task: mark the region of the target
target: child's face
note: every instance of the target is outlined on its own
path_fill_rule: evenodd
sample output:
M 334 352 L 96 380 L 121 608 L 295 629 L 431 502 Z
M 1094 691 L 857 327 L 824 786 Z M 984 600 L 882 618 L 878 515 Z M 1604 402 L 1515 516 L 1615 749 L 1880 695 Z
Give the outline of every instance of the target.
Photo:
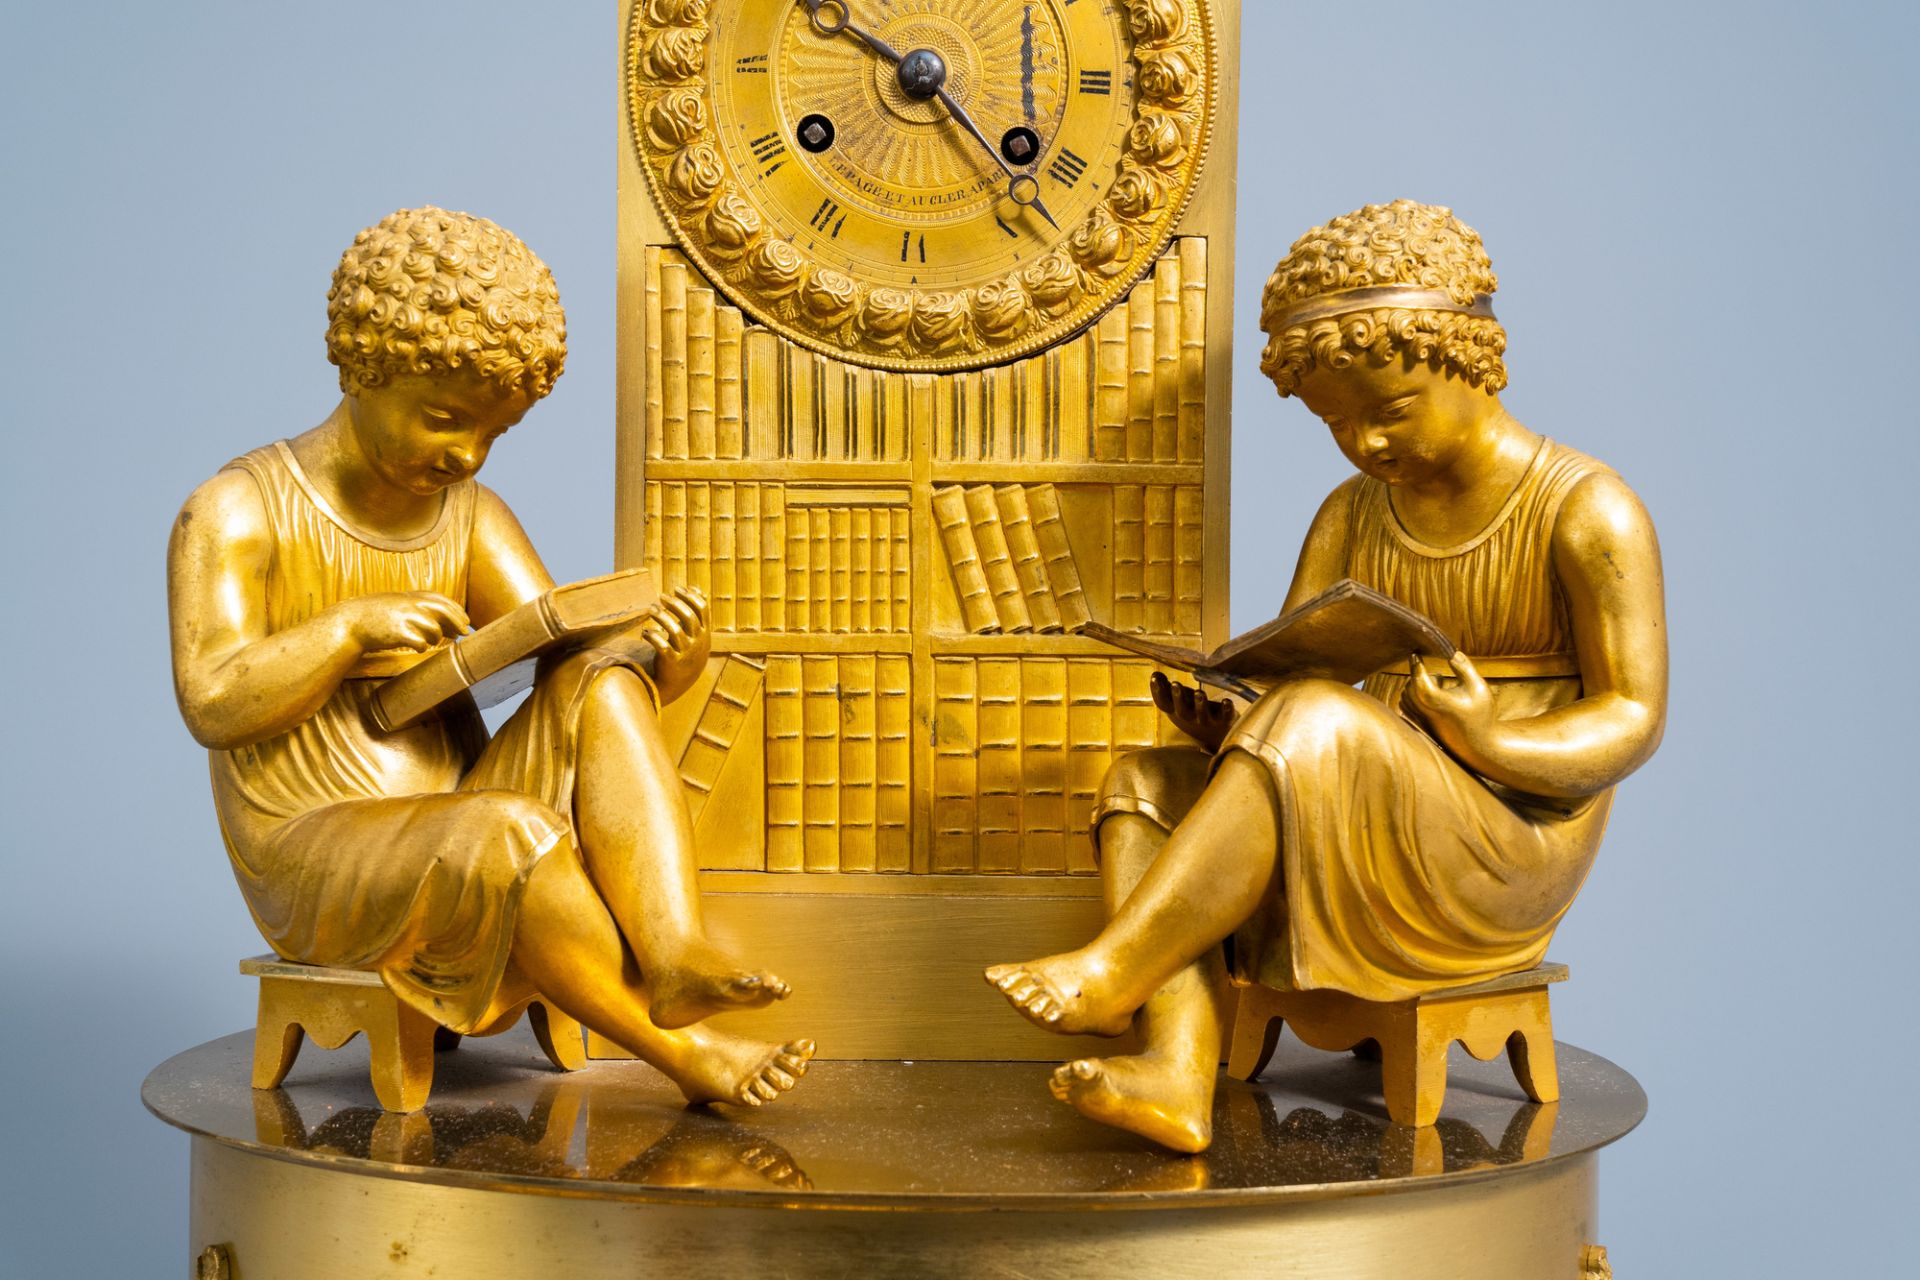
M 528 392 L 504 392 L 497 384 L 467 369 L 441 374 L 397 376 L 380 386 L 352 392 L 352 423 L 367 460 L 379 476 L 391 485 L 422 496 L 431 495 L 478 472 L 495 440 L 523 417 L 536 399 Z
M 1300 400 L 1327 425 L 1342 454 L 1360 472 L 1390 485 L 1419 484 L 1448 467 L 1488 411 L 1489 394 L 1458 377 L 1448 377 L 1423 363 L 1395 360 L 1379 367 L 1361 358 L 1345 369 L 1336 370 L 1317 365 L 1301 378 L 1296 392 Z

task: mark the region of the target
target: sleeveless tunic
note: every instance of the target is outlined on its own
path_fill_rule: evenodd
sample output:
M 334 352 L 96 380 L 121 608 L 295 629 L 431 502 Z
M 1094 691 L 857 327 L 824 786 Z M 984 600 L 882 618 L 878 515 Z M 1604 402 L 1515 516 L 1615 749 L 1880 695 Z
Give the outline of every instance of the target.
M 483 1028 L 535 994 L 507 965 L 520 896 L 537 860 L 570 835 L 575 754 L 586 687 L 597 672 L 628 662 L 618 655 L 589 651 L 542 667 L 534 692 L 490 742 L 472 703 L 390 735 L 378 729 L 369 709 L 377 678 L 349 678 L 312 717 L 284 733 L 247 746 L 210 752 L 214 799 L 233 869 L 255 923 L 278 955 L 293 961 L 376 971 L 400 999 L 457 1032 Z M 265 506 L 274 543 L 264 588 L 267 632 L 286 630 L 345 600 L 382 591 L 436 592 L 464 604 L 477 486 L 471 479 L 446 489 L 441 515 L 429 532 L 404 542 L 383 539 L 350 526 L 313 486 L 285 441 L 229 463 L 252 478 Z M 370 655 L 362 670 L 380 671 L 380 655 Z
M 1381 673 L 1358 690 L 1318 679 L 1285 684 L 1268 692 L 1235 724 L 1221 751 L 1245 750 L 1268 766 L 1280 804 L 1280 892 L 1235 936 L 1234 963 L 1242 977 L 1281 989 L 1336 989 L 1370 1000 L 1395 1000 L 1535 966 L 1591 867 L 1610 810 L 1612 790 L 1572 801 L 1526 796 L 1479 778 L 1397 711 L 1409 676 Z M 1368 477 L 1352 488 L 1346 575 L 1428 615 L 1474 659 L 1532 658 L 1533 669 L 1577 670 L 1567 602 L 1553 572 L 1550 546 L 1560 506 L 1581 479 L 1610 469 L 1574 450 L 1545 440 L 1502 509 L 1481 533 L 1456 547 L 1430 547 L 1409 535 L 1392 510 L 1389 487 Z M 1117 771 L 1100 812 L 1135 811 L 1165 823 L 1178 820 L 1197 798 L 1211 770 L 1198 751 Z M 1501 720 L 1535 716 L 1579 699 L 1582 682 L 1569 675 L 1488 679 Z

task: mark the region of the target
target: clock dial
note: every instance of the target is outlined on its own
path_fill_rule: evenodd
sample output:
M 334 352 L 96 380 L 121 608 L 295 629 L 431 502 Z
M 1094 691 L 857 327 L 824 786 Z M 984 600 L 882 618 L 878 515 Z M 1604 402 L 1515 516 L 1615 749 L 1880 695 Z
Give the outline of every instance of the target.
M 641 0 L 629 40 L 629 108 L 643 167 L 684 248 L 722 289 L 761 322 L 818 351 L 880 367 L 939 370 L 1001 362 L 1043 347 L 1086 324 L 1145 272 L 1171 235 L 1201 164 L 1211 119 L 1214 47 L 1205 0 L 667 0 Z

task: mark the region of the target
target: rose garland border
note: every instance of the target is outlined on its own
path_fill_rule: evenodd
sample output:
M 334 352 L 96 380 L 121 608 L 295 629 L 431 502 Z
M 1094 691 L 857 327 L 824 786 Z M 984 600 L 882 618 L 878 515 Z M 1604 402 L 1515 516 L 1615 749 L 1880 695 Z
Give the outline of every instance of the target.
M 1090 321 L 1147 273 L 1191 200 L 1210 143 L 1218 81 L 1212 18 L 1204 0 L 1126 0 L 1138 97 L 1119 168 L 1103 199 L 1065 240 L 1028 267 L 974 288 L 950 291 L 868 286 L 833 268 L 814 265 L 789 242 L 767 231 L 718 145 L 705 88 L 709 0 L 635 0 L 627 53 L 629 123 L 648 184 L 680 230 L 685 247 L 716 282 L 752 299 L 776 329 L 805 345 L 881 367 L 926 370 L 971 367 L 1017 358 Z

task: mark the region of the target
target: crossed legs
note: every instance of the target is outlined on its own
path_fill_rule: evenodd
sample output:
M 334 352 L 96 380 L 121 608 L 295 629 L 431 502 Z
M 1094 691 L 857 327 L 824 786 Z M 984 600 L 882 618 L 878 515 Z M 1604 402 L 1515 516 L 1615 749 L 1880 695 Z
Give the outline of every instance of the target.
M 664 1071 L 693 1103 L 724 1100 L 758 1106 L 792 1087 L 815 1051 L 809 1040 L 770 1045 L 692 1025 L 715 1012 L 767 1004 L 789 993 L 779 977 L 742 965 L 706 939 L 700 908 L 692 833 L 677 770 L 666 750 L 651 699 L 640 680 L 622 667 L 594 671 L 585 659 L 574 659 L 543 675 L 562 683 L 550 692 L 565 696 L 570 680 L 586 680 L 573 793 L 574 838 L 547 852 L 530 876 L 515 929 L 513 961 L 534 987 L 579 1021 Z M 516 732 L 537 732 L 531 720 Z
M 678 1029 L 724 1009 L 758 1006 L 787 996 L 789 987 L 776 976 L 743 965 L 707 940 L 701 913 L 692 831 L 678 770 L 667 752 L 650 698 L 637 678 L 618 668 L 593 676 L 581 725 L 574 808 L 584 866 L 646 976 L 655 1025 Z
M 775 1046 L 698 1027 L 666 1031 L 655 1022 L 643 977 L 575 847 L 569 841 L 553 849 L 536 865 L 523 895 L 512 959 L 534 988 L 586 1025 L 667 1074 L 691 1103 L 726 1101 L 755 1106 L 774 1099 L 803 1075 L 815 1048 L 807 1039 Z
M 1100 824 L 1099 835 L 1109 923 L 1087 947 L 1036 961 L 993 967 L 986 976 L 1024 1016 L 1048 1031 L 1118 1035 L 1135 1022 L 1145 1043 L 1140 1055 L 1077 1060 L 1055 1071 L 1051 1091 L 1090 1118 L 1141 1134 L 1176 1151 L 1199 1152 L 1211 1143 L 1211 1106 L 1222 1031 L 1225 973 L 1219 943 L 1254 912 L 1271 891 L 1278 858 L 1278 813 L 1270 777 L 1262 764 L 1242 751 L 1229 752 L 1192 808 L 1170 833 L 1140 813 L 1115 813 Z

